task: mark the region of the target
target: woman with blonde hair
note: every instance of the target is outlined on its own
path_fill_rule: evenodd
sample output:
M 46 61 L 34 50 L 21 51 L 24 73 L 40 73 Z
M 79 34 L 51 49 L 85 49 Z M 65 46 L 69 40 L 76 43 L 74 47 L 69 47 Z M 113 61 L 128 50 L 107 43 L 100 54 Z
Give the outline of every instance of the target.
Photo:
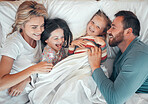
M 11 33 L 8 36 L 6 40 L 3 48 L 1 52 L 0 71 L 0 104 L 24 104 L 28 102 L 28 94 L 29 90 L 26 89 L 31 88 L 32 85 L 33 87 L 33 80 L 37 73 L 47 73 L 51 70 L 53 66 L 51 63 L 43 62 L 38 63 L 40 58 L 41 52 L 41 45 L 40 40 L 41 34 L 44 30 L 44 21 L 48 16 L 47 12 L 44 6 L 34 1 L 24 1 L 19 7 L 16 14 L 15 22 L 13 25 L 13 29 Z

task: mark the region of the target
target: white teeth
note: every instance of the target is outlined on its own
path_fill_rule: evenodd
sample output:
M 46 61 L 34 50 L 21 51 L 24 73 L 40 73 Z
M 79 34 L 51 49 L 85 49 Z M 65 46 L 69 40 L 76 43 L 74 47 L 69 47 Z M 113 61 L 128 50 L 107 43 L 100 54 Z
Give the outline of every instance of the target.
M 35 34 L 33 35 L 39 36 L 40 34 L 33 33 Z
M 114 37 L 110 35 L 107 37 L 111 38 Z

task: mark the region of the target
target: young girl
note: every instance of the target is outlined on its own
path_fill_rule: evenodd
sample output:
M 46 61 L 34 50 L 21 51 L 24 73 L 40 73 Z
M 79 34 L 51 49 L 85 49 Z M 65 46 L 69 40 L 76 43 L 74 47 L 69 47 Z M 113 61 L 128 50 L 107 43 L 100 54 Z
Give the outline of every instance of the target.
M 52 63 L 54 65 L 61 60 L 66 57 L 66 53 L 64 48 L 66 48 L 70 45 L 68 44 L 71 43 L 72 39 L 72 34 L 66 22 L 67 21 L 65 21 L 61 19 L 58 18 L 54 19 L 50 19 L 46 20 L 45 25 L 45 29 L 41 36 L 41 40 L 44 46 L 45 46 L 43 51 L 41 60 L 43 61 L 47 61 L 48 63 Z
M 12 32 L 7 38 L 3 48 L 1 52 L 1 56 L 2 56 L 0 63 L 0 104 L 24 104 L 28 102 L 28 96 L 27 89 L 30 85 L 31 79 L 32 79 L 32 75 L 38 73 L 48 73 L 51 69 L 53 65 L 51 63 L 43 62 L 38 63 L 39 61 L 40 56 L 41 52 L 41 44 L 40 40 L 41 34 L 44 30 L 44 19 L 48 17 L 47 11 L 43 5 L 38 3 L 34 1 L 24 1 L 19 7 L 16 14 L 15 23 L 14 23 Z M 39 64 L 34 65 L 32 64 L 37 63 Z
M 111 22 L 109 18 L 101 11 L 100 10 L 91 18 L 92 19 L 88 22 L 86 30 L 86 34 L 83 36 L 73 41 L 72 42 L 70 46 L 69 47 L 69 51 L 68 49 L 69 55 L 74 54 L 85 52 L 90 48 L 96 46 L 101 47 L 102 51 L 102 62 L 104 62 L 107 58 L 107 49 L 105 41 L 107 29 L 111 28 L 110 27 Z

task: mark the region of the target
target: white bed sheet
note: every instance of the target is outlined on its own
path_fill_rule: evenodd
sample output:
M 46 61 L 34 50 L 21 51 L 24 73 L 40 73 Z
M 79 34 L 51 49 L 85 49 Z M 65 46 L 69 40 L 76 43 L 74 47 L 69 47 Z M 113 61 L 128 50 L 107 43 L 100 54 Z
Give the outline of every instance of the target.
M 114 15 L 117 11 L 122 10 L 130 10 L 134 12 L 137 16 L 141 22 L 141 26 L 140 39 L 148 45 L 148 1 L 146 0 L 102 0 L 98 1 L 92 0 L 36 0 L 39 2 L 44 4 L 48 11 L 49 15 L 50 18 L 54 18 L 57 17 L 65 19 L 68 23 L 73 34 L 74 38 L 74 39 L 84 34 L 85 34 L 86 25 L 89 20 L 95 12 L 99 9 L 103 10 L 109 17 L 112 21 L 114 19 Z M 6 35 L 12 30 L 11 25 L 13 24 L 15 16 L 16 11 L 19 5 L 23 0 L 19 1 L 8 1 L 0 2 L 0 50 L 3 45 L 4 41 L 5 43 Z M 147 104 L 148 99 L 148 95 L 146 94 L 136 94 L 129 99 L 127 104 Z M 118 51 L 118 48 L 114 48 L 108 47 L 108 53 L 109 59 L 104 63 L 107 69 L 108 70 L 110 75 L 112 71 L 112 64 L 115 56 Z

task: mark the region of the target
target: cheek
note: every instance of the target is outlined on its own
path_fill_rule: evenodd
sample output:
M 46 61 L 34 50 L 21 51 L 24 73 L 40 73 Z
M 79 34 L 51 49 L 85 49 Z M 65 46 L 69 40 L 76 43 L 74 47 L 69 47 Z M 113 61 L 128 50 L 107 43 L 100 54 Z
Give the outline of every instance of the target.
M 54 45 L 58 43 L 54 40 L 49 41 L 50 43 L 50 44 Z
M 91 25 L 91 23 L 89 22 L 86 27 L 88 30 Z
M 65 41 L 63 37 L 62 41 L 64 42 Z
M 42 33 L 44 31 L 44 27 L 42 27 L 41 29 Z
M 95 33 L 99 35 L 101 32 L 101 30 L 97 28 L 96 29 Z

